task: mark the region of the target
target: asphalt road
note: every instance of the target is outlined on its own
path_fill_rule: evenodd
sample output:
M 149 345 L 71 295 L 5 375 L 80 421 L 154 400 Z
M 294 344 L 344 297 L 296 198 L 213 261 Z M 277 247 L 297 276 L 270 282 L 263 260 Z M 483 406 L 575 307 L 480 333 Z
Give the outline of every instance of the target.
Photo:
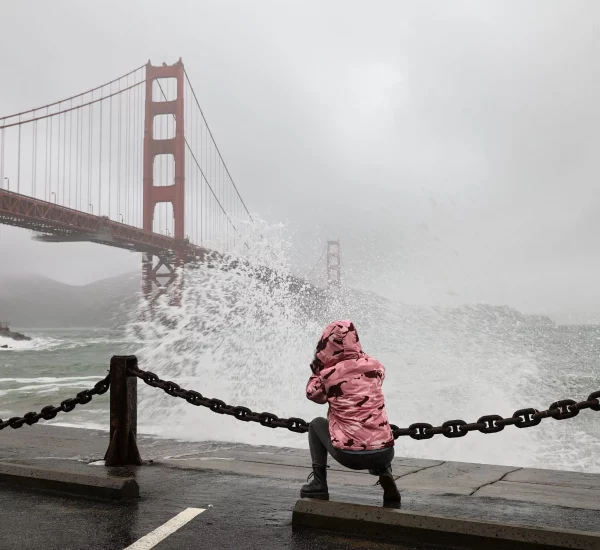
M 159 550 L 190 549 L 253 549 L 336 550 L 376 548 L 429 548 L 433 547 L 392 545 L 309 530 L 292 531 L 291 511 L 298 497 L 297 483 L 261 478 L 221 474 L 217 472 L 177 469 L 156 465 L 149 465 L 139 469 L 135 475 L 141 488 L 142 498 L 131 502 L 103 501 L 0 486 L 0 549 L 44 550 L 122 550 L 133 544 L 188 508 L 204 508 L 204 511 L 153 547 Z M 356 491 L 355 500 L 361 500 L 360 488 Z

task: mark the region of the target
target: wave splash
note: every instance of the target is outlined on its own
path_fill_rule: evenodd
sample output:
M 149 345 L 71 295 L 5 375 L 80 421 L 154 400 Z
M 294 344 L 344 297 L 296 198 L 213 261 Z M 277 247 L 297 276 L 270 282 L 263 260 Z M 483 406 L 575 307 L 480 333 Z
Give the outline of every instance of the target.
M 316 341 L 326 323 L 339 317 L 354 320 L 366 352 L 378 358 L 388 369 L 384 387 L 389 420 L 402 427 L 418 421 L 436 424 L 457 417 L 472 423 L 485 414 L 508 416 L 523 406 L 545 407 L 554 400 L 567 397 L 564 385 L 553 382 L 561 373 L 550 364 L 558 356 L 569 361 L 569 350 L 550 350 L 560 336 L 560 329 L 547 319 L 527 317 L 511 309 L 472 305 L 454 309 L 426 308 L 399 304 L 370 293 L 346 289 L 336 293 L 298 288 L 291 276 L 290 245 L 282 227 L 259 222 L 235 254 L 242 260 L 233 265 L 226 258 L 185 271 L 181 308 L 170 307 L 166 299 L 158 303 L 152 318 L 141 320 L 144 303 L 128 326 L 128 339 L 138 342 L 140 367 L 209 397 L 282 416 L 298 416 L 308 419 L 326 414 L 326 409 L 305 400 L 304 390 Z M 576 442 L 598 443 L 597 419 L 580 420 L 583 414 L 571 426 L 548 420 L 539 427 L 523 430 L 507 427 L 503 433 L 488 435 L 474 433 L 453 441 L 438 435 L 428 442 L 399 438 L 396 449 L 397 455 L 473 462 L 600 471 L 599 461 Z M 306 437 L 280 429 L 272 430 L 193 406 L 142 384 L 140 388 L 140 431 L 183 440 L 208 440 L 300 447 L 307 447 Z M 270 266 L 272 276 L 257 277 L 257 266 Z M 597 375 L 589 383 L 600 382 Z
M 49 337 L 33 337 L 32 340 L 14 340 L 7 338 L 0 338 L 0 352 L 38 351 L 46 351 L 59 347 L 64 341 L 60 339 Z M 8 346 L 5 348 L 1 346 Z

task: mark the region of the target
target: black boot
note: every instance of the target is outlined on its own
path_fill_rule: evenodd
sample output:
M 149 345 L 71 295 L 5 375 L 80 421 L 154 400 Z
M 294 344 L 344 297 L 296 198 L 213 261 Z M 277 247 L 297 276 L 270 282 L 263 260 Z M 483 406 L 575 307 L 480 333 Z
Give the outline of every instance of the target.
M 401 497 L 392 474 L 391 467 L 387 467 L 379 476 L 378 484 L 380 484 L 384 490 L 383 501 L 384 507 L 395 508 L 401 508 Z
M 308 483 L 303 486 L 300 493 L 301 498 L 310 498 L 324 500 L 329 500 L 328 488 L 326 478 L 326 466 L 318 466 L 313 463 L 313 471 L 307 478 Z

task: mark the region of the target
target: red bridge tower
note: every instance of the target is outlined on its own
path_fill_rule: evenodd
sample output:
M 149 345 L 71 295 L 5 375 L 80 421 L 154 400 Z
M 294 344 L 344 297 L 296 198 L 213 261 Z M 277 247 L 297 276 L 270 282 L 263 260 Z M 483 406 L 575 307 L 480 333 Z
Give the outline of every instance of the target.
M 171 203 L 174 217 L 174 238 L 181 243 L 181 247 L 169 255 L 162 253 L 155 255 L 151 253 L 143 253 L 143 290 L 145 297 L 153 303 L 161 294 L 165 293 L 177 275 L 176 269 L 182 267 L 185 259 L 184 214 L 185 160 L 184 109 L 184 67 L 181 59 L 173 65 L 152 66 L 150 62 L 146 65 L 146 84 L 143 164 L 143 231 L 152 233 L 155 208 L 157 204 L 165 202 Z M 172 155 L 174 160 L 174 180 L 171 184 L 155 185 L 154 178 L 154 166 L 155 156 L 164 154 Z M 153 101 L 153 84 L 155 79 L 174 78 L 177 82 L 177 96 L 174 100 Z M 154 132 L 156 115 L 173 115 L 175 123 L 175 137 L 167 139 L 156 139 Z M 179 296 L 175 295 L 174 302 L 178 302 Z

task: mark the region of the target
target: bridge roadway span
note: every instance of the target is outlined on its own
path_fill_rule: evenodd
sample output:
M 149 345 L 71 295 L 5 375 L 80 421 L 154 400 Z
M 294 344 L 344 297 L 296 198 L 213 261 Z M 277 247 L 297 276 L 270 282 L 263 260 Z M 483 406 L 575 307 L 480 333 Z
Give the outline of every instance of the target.
M 125 549 L 183 512 L 190 520 L 154 546 L 137 545 L 132 548 L 183 549 L 267 549 L 324 550 L 408 548 L 428 550 L 428 545 L 367 541 L 346 535 L 308 529 L 292 529 L 291 520 L 299 489 L 309 471 L 309 458 L 306 450 L 217 443 L 194 443 L 139 436 L 141 456 L 152 462 L 135 470 L 113 469 L 112 475 L 133 475 L 139 484 L 141 498 L 130 501 L 106 501 L 43 492 L 0 484 L 0 548 L 39 549 Z M 584 532 L 600 531 L 600 475 L 404 458 L 396 458 L 394 468 L 403 497 L 403 510 L 442 516 Z M 1 433 L 0 461 L 86 473 L 105 472 L 105 467 L 91 464 L 102 457 L 108 443 L 106 432 L 42 425 Z M 333 464 L 330 473 L 330 491 L 332 500 L 379 506 L 382 490 L 374 484 L 375 478 L 365 473 L 348 471 Z M 205 509 L 202 514 L 190 509 Z
M 178 253 L 185 261 L 192 264 L 205 263 L 209 265 L 215 260 L 221 267 L 237 268 L 238 260 L 192 243 L 185 239 L 183 241 L 161 234 L 147 232 L 140 228 L 117 222 L 106 217 L 83 212 L 0 188 L 0 224 L 23 228 L 36 232 L 36 240 L 55 243 L 76 242 L 91 242 L 134 252 L 149 253 L 173 261 Z M 293 292 L 307 294 L 314 299 L 324 300 L 326 293 L 310 283 L 292 275 L 281 275 L 265 266 L 254 266 L 254 275 L 270 284 L 286 283 Z
M 91 214 L 3 189 L 0 189 L 0 223 L 31 230 L 40 233 L 39 239 L 48 242 L 93 242 L 132 251 L 160 254 L 169 253 L 181 249 L 189 260 L 203 259 L 210 250 L 160 234 L 146 232 L 139 228 L 111 220 L 106 217 Z

